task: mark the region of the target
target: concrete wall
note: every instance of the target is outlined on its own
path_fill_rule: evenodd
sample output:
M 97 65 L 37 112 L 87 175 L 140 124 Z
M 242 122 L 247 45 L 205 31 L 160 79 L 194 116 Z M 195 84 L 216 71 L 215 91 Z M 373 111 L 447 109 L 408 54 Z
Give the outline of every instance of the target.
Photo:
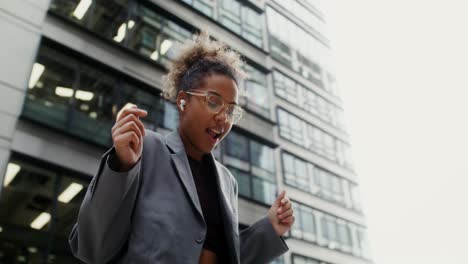
M 23 0 L 19 1 L 1 1 L 0 6 L 0 41 L 3 47 L 0 50 L 0 145 L 0 182 L 3 182 L 4 177 L 9 157 L 12 140 L 19 114 L 20 116 L 24 98 L 27 88 L 29 77 L 41 37 L 41 31 L 50 0 Z

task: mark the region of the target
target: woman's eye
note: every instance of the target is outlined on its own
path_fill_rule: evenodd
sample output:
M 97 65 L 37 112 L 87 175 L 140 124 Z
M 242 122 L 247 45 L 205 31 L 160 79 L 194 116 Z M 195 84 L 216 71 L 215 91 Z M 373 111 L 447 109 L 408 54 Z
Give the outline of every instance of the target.
M 215 108 L 219 105 L 217 103 L 210 100 L 208 100 L 208 106 L 212 108 Z

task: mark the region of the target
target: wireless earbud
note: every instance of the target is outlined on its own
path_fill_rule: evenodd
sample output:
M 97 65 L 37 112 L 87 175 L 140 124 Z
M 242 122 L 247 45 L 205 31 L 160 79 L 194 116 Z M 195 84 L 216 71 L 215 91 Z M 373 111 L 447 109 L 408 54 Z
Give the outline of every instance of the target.
M 180 108 L 183 112 L 184 111 L 184 107 L 186 103 L 187 102 L 183 99 L 181 99 L 180 102 Z

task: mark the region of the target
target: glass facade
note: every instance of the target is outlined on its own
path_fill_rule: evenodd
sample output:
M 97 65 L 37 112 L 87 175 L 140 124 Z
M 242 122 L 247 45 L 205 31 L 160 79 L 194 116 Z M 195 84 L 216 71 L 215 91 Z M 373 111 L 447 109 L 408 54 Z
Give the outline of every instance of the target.
M 22 112 L 22 117 L 29 119 L 79 137 L 102 146 L 108 147 L 112 145 L 112 141 L 110 132 L 114 122 L 117 110 L 122 108 L 127 103 L 133 103 L 148 111 L 148 116 L 142 119 L 148 129 L 154 129 L 158 127 L 171 130 L 176 128 L 178 121 L 178 113 L 174 105 L 165 101 L 159 97 L 160 91 L 124 77 L 119 74 L 105 69 L 78 56 L 71 56 L 69 52 L 64 51 L 45 40 L 39 51 L 30 78 L 30 84 Z
M 351 209 L 360 212 L 361 208 L 359 201 L 358 187 L 355 183 L 348 180 L 306 161 L 286 152 L 281 153 L 283 168 L 283 177 L 285 184 L 307 192 L 323 199 L 337 204 L 343 207 Z
M 276 170 L 273 155 L 273 149 L 256 141 L 236 132 L 231 131 L 224 141 L 225 152 L 222 160 L 224 164 L 228 166 L 238 183 L 238 189 L 239 195 L 266 204 L 272 204 L 275 199 L 277 191 L 276 180 Z
M 279 131 L 279 135 L 283 138 L 321 156 L 337 163 L 347 168 L 352 169 L 353 167 L 350 160 L 350 156 L 345 153 L 349 150 L 349 145 L 341 140 L 331 135 L 327 132 L 304 121 L 295 115 L 288 112 L 279 106 L 277 110 Z
M 321 211 L 319 211 L 311 207 L 301 203 L 293 201 L 293 205 L 295 209 L 296 221 L 292 228 L 290 233 L 292 238 L 303 240 L 324 247 L 334 250 L 340 251 L 344 253 L 362 257 L 369 258 L 368 244 L 366 236 L 366 231 L 363 227 L 351 222 Z
M 68 243 L 68 236 L 77 217 L 80 205 L 86 191 L 88 183 L 82 176 L 58 169 L 51 169 L 51 165 L 31 162 L 26 159 L 13 156 L 7 166 L 6 175 L 0 200 L 0 225 L 1 229 L 0 236 L 0 263 L 81 263 L 71 255 Z
M 306 6 L 302 4 L 297 0 L 273 0 L 277 3 L 292 14 L 297 18 L 303 22 L 307 26 L 322 36 L 327 35 L 324 33 L 325 29 L 325 22 L 318 16 L 313 12 Z
M 263 14 L 253 9 L 248 5 L 241 1 L 235 0 L 180 0 L 192 6 L 200 12 L 218 22 L 222 25 L 252 44 L 260 48 L 264 46 L 263 36 L 265 29 L 265 19 Z
M 134 0 L 118 1 L 95 0 L 90 3 L 83 16 L 76 16 L 77 7 L 84 1 L 53 0 L 50 10 L 54 13 L 87 29 L 119 45 L 134 51 L 146 58 L 157 62 L 167 66 L 177 53 L 181 43 L 192 35 L 190 30 L 181 26 L 173 20 L 164 16 L 153 7 L 146 4 L 142 4 Z
M 275 94 L 279 97 L 300 108 L 308 113 L 312 114 L 332 125 L 344 131 L 344 125 L 342 120 L 343 110 L 334 104 L 328 101 L 303 85 L 295 81 L 282 73 L 278 71 L 274 71 L 273 74 Z
M 245 72 L 248 74 L 248 78 L 244 82 L 244 89 L 246 94 L 247 100 L 246 108 L 251 110 L 256 113 L 262 116 L 269 118 L 270 116 L 270 105 L 271 101 L 269 95 L 267 80 L 267 76 L 268 75 L 248 64 L 246 64 L 244 68 Z
M 287 18 L 287 17 L 271 7 L 267 7 L 266 11 L 268 26 L 270 50 L 272 58 L 296 72 L 304 78 L 309 80 L 317 86 L 336 96 L 338 95 L 336 90 L 331 90 L 334 86 L 330 87 L 326 79 L 326 71 L 330 68 L 329 63 L 329 47 L 322 41 L 311 35 L 305 30 Z

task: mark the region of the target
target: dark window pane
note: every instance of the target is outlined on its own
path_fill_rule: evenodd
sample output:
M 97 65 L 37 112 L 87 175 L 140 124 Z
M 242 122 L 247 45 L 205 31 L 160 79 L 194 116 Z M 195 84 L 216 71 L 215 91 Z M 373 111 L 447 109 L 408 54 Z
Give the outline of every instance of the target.
M 275 166 L 274 162 L 273 149 L 254 141 L 250 141 L 250 152 L 251 162 L 253 166 L 252 169 L 252 174 L 256 176 L 260 177 L 271 182 L 276 182 L 275 171 Z
M 249 153 L 248 142 L 247 138 L 239 134 L 234 132 L 230 132 L 226 139 L 226 150 L 228 155 L 239 159 L 248 161 L 249 157 Z
M 248 197 L 252 197 L 252 193 L 250 183 L 250 175 L 234 168 L 230 167 L 229 168 L 233 175 L 235 177 L 238 184 L 238 191 L 239 195 L 242 195 Z
M 71 125 L 69 129 L 69 132 L 99 144 L 108 146 L 112 145 L 111 133 L 111 129 L 114 123 L 113 111 L 114 101 L 114 90 L 116 86 L 116 80 L 112 77 L 100 71 L 94 67 L 90 67 L 82 64 L 80 68 L 79 82 L 74 93 L 74 105 Z
M 28 86 L 29 87 L 23 111 L 23 115 L 29 118 L 59 129 L 65 129 L 69 106 L 71 102 L 74 93 L 73 89 L 77 76 L 77 71 L 75 67 L 77 63 L 74 59 L 62 53 L 47 47 L 48 46 L 42 46 L 39 51 L 38 57 L 36 63 L 34 63 Z
M 8 164 L 5 176 L 4 186 L 0 200 L 0 225 L 3 229 L 0 233 L 0 252 L 1 250 L 0 263 L 16 263 L 20 261 L 31 263 L 42 263 L 44 259 L 43 255 L 47 253 L 49 228 L 51 227 L 52 215 L 52 210 L 54 203 L 54 188 L 57 180 L 57 176 L 54 172 L 17 160 L 12 159 Z
M 272 204 L 274 201 L 277 189 L 276 184 L 269 182 L 257 177 L 253 177 L 253 197 L 254 199 L 268 204 Z

